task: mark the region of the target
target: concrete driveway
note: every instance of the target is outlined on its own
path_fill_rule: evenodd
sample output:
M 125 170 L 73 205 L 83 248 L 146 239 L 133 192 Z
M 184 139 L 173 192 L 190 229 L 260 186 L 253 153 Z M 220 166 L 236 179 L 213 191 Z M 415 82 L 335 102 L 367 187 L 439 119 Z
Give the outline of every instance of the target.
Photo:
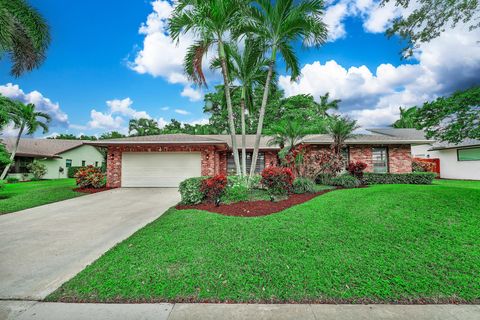
M 170 207 L 180 200 L 178 190 L 174 188 L 136 188 L 134 189 L 116 189 L 25 210 L 0 216 L 0 299 L 29 299 L 38 300 L 44 298 L 99 257 L 109 249 L 164 213 Z

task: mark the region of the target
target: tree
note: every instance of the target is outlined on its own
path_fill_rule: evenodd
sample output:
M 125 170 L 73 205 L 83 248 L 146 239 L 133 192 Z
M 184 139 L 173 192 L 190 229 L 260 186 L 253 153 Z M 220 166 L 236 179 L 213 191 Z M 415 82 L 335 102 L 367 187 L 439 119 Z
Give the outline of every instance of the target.
M 178 2 L 173 12 L 169 21 L 169 31 L 172 38 L 178 42 L 180 35 L 190 31 L 197 35 L 200 39 L 193 44 L 188 50 L 185 60 L 185 72 L 190 79 L 195 83 L 201 86 L 206 85 L 206 81 L 202 68 L 202 64 L 203 58 L 212 46 L 216 45 L 217 49 L 218 59 L 220 60 L 227 108 L 229 128 L 232 142 L 232 146 L 236 170 L 237 174 L 241 174 L 238 150 L 235 135 L 236 137 L 232 103 L 230 93 L 230 81 L 225 48 L 225 44 L 232 33 L 232 31 L 236 29 L 242 13 L 246 9 L 244 5 L 246 2 L 239 0 L 183 0 Z
M 353 132 L 354 131 L 359 128 L 355 120 L 352 120 L 347 117 L 333 116 L 329 121 L 327 126 L 327 130 L 328 134 L 332 137 L 333 141 L 332 146 L 333 152 L 337 155 L 341 155 L 341 150 L 345 145 L 346 140 L 355 136 Z
M 160 134 L 160 130 L 156 121 L 152 119 L 142 118 L 138 119 L 131 119 L 129 122 L 129 134 L 133 136 L 138 136 L 155 135 Z M 131 133 L 134 132 L 133 134 Z
M 102 140 L 113 139 L 124 138 L 127 136 L 116 131 L 112 131 L 110 132 L 109 132 L 101 134 L 99 138 L 97 139 Z
M 16 129 L 19 129 L 16 140 L 15 145 L 10 156 L 10 161 L 13 161 L 22 135 L 24 133 L 31 135 L 35 133 L 39 128 L 42 128 L 44 135 L 48 130 L 48 124 L 52 118 L 48 114 L 41 112 L 35 111 L 35 104 L 24 104 L 18 101 L 15 101 L 16 107 L 10 110 L 10 118 L 13 122 Z M 4 169 L 0 177 L 0 180 L 3 180 L 7 174 L 9 169 L 10 169 L 11 163 L 8 163 Z M 43 119 L 45 122 L 39 120 L 39 118 Z
M 425 130 L 427 138 L 433 138 L 437 140 L 444 141 L 451 143 L 459 143 L 466 139 L 480 139 L 480 85 L 463 91 L 458 91 L 447 97 L 441 97 L 431 102 L 424 103 L 422 107 L 418 109 L 416 119 L 418 128 Z
M 274 71 L 277 58 L 277 54 L 280 54 L 285 62 L 286 69 L 291 71 L 291 79 L 294 80 L 300 75 L 300 70 L 299 63 L 292 44 L 297 41 L 301 41 L 304 45 L 312 46 L 318 46 L 324 43 L 327 37 L 327 29 L 325 25 L 321 20 L 323 13 L 323 1 L 319 0 L 307 0 L 297 3 L 291 0 L 278 0 L 273 3 L 268 0 L 256 0 L 251 8 L 251 15 L 250 19 L 245 19 L 243 27 L 244 32 L 254 34 L 270 53 L 269 66 L 264 88 L 264 92 L 260 109 L 253 155 L 250 176 L 254 176 L 259 149 L 260 139 L 262 134 L 264 117 L 268 99 L 270 82 Z
M 4 127 L 6 125 L 11 121 L 10 116 L 12 111 L 16 106 L 15 101 L 0 94 L 0 129 L 1 131 Z
M 402 50 L 405 57 L 412 56 L 414 49 L 418 48 L 421 43 L 429 42 L 431 40 L 438 37 L 445 29 L 448 25 L 453 28 L 460 22 L 464 23 L 472 30 L 480 27 L 480 21 L 478 18 L 478 13 L 480 9 L 480 2 L 477 0 L 460 0 L 456 1 L 448 0 L 418 0 L 414 1 L 406 0 L 382 0 L 381 6 L 393 1 L 396 5 L 408 9 L 413 9 L 408 16 L 395 19 L 392 26 L 387 31 L 387 35 L 390 37 L 397 34 L 407 41 L 407 46 Z
M 45 59 L 45 54 L 50 43 L 50 38 L 49 27 L 44 19 L 37 10 L 32 7 L 24 0 L 0 0 L 0 58 L 5 54 L 10 56 L 13 64 L 11 70 L 11 74 L 18 77 L 24 73 L 39 67 Z
M 391 125 L 395 128 L 416 128 L 417 126 L 416 120 L 417 112 L 417 107 L 405 108 L 400 107 L 400 118 Z
M 287 120 L 285 119 L 273 126 L 270 132 L 273 134 L 272 138 L 267 142 L 271 145 L 278 145 L 282 149 L 286 149 L 290 150 L 294 148 L 307 134 L 303 124 L 294 120 Z
M 2 168 L 10 163 L 11 163 L 10 156 L 10 155 L 3 144 L 0 143 L 0 168 Z
M 331 93 L 327 92 L 322 96 L 320 96 L 320 101 L 315 103 L 315 104 L 317 108 L 317 112 L 321 115 L 325 116 L 326 118 L 328 115 L 327 111 L 332 110 L 338 110 L 339 106 L 338 106 L 341 101 L 342 100 L 338 99 L 330 100 L 330 94 Z

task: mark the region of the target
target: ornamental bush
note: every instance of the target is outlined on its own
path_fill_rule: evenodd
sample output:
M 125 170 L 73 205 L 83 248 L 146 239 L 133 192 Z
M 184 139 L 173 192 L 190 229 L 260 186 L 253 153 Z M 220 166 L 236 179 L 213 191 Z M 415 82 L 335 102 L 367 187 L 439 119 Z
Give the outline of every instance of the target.
M 106 183 L 105 180 L 105 174 L 101 172 L 100 168 L 95 167 L 91 165 L 78 169 L 75 175 L 76 183 L 79 188 L 100 188 L 104 187 Z
M 72 167 L 68 167 L 67 173 L 67 177 L 70 178 L 75 178 L 75 174 L 76 174 L 78 170 L 85 168 L 84 166 L 70 166 Z
M 33 175 L 33 179 L 31 180 L 39 180 L 47 173 L 47 169 L 45 165 L 46 164 L 41 163 L 37 161 L 33 161 L 33 162 L 28 164 L 27 167 L 27 168 L 32 175 Z
M 248 179 L 247 177 L 233 176 L 228 176 L 227 179 L 228 183 L 224 193 L 222 197 L 222 202 L 232 203 L 233 202 L 246 201 L 249 199 L 249 195 L 250 189 Z
M 360 186 L 361 182 L 360 180 L 353 176 L 347 173 L 331 178 L 329 184 L 333 186 L 337 186 L 347 188 L 352 188 Z
M 350 162 L 347 168 L 347 170 L 350 174 L 358 179 L 362 179 L 364 171 L 367 167 L 367 165 L 365 162 L 359 161 L 355 161 L 357 162 Z
M 313 180 L 306 178 L 299 177 L 294 180 L 293 185 L 293 192 L 297 194 L 312 193 L 316 192 L 315 191 L 315 183 Z
M 433 179 L 436 177 L 436 174 L 431 172 L 414 172 L 412 173 L 395 174 L 391 173 L 364 173 L 362 181 L 363 183 L 368 185 L 375 184 L 432 184 Z
M 219 200 L 223 193 L 227 185 L 227 178 L 224 174 L 220 174 L 201 181 L 201 186 L 200 190 L 204 195 L 206 202 L 214 202 L 218 199 Z
M 181 182 L 179 186 L 179 191 L 181 195 L 181 204 L 191 205 L 200 204 L 204 199 L 204 194 L 201 190 L 202 181 L 208 177 L 195 177 L 193 178 L 189 178 Z
M 294 176 L 291 169 L 283 167 L 275 167 L 271 166 L 264 169 L 261 174 L 262 178 L 261 180 L 261 184 L 266 187 L 270 194 L 283 195 L 291 192 Z

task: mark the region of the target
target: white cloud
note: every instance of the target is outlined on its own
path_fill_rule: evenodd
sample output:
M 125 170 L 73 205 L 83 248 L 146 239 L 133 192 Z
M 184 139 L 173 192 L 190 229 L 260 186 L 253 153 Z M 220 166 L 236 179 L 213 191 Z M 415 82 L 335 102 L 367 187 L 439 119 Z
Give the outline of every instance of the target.
M 357 119 L 362 126 L 376 126 L 389 125 L 398 118 L 399 106 L 420 105 L 424 102 L 452 92 L 452 91 L 469 87 L 480 82 L 480 45 L 477 41 L 480 36 L 480 30 L 470 31 L 461 26 L 453 30 L 448 30 L 438 38 L 422 45 L 414 54 L 419 63 L 413 64 L 403 64 L 396 66 L 389 64 L 380 64 L 374 71 L 364 66 L 345 68 L 332 59 L 323 64 L 318 61 L 305 65 L 302 69 L 302 74 L 298 81 L 292 83 L 289 76 L 279 76 L 279 86 L 284 90 L 287 96 L 303 93 L 309 93 L 317 97 L 329 91 L 332 97 L 342 99 L 341 110 L 345 113 Z
M 348 13 L 347 9 L 347 4 L 341 2 L 334 5 L 329 6 L 326 11 L 323 20 L 327 26 L 328 30 L 328 41 L 334 41 L 341 38 L 345 37 L 346 33 L 344 23 L 343 25 L 343 20 L 347 17 Z
M 91 121 L 88 122 L 88 128 L 93 129 L 97 129 L 116 130 L 121 129 L 124 121 L 120 116 L 112 116 L 112 114 L 99 112 L 94 109 L 90 112 L 91 117 Z
M 52 117 L 52 121 L 50 126 L 59 126 L 63 127 L 68 126 L 68 117 L 66 113 L 61 110 L 59 103 L 52 102 L 49 98 L 45 97 L 39 92 L 35 90 L 29 93 L 25 93 L 19 86 L 11 83 L 7 83 L 6 85 L 0 85 L 0 94 L 13 99 L 18 100 L 24 103 L 31 103 L 35 104 L 37 112 L 38 111 L 44 112 L 48 114 Z
M 186 115 L 190 114 L 190 112 L 183 109 L 177 109 L 173 110 L 176 111 L 174 112 L 182 115 Z
M 170 109 L 169 107 L 162 107 L 161 109 L 162 111 L 166 111 Z
M 199 124 L 200 125 L 205 125 L 209 123 L 209 119 L 207 118 L 202 118 L 194 120 L 193 120 L 189 122 L 187 122 L 188 124 L 193 125 Z
M 157 118 L 157 123 L 159 128 L 163 128 L 170 122 L 166 120 L 162 117 L 161 116 L 158 120 Z
M 195 101 L 199 101 L 203 99 L 203 92 L 199 89 L 195 89 L 190 86 L 186 86 L 181 93 L 181 96 L 188 97 L 190 101 L 195 102 Z
M 106 102 L 107 106 L 109 106 L 111 114 L 116 113 L 117 113 L 121 115 L 126 116 L 137 119 L 142 118 L 146 118 L 150 119 L 151 118 L 146 111 L 138 111 L 130 107 L 133 103 L 133 101 L 128 97 L 122 100 L 118 99 L 110 100 Z

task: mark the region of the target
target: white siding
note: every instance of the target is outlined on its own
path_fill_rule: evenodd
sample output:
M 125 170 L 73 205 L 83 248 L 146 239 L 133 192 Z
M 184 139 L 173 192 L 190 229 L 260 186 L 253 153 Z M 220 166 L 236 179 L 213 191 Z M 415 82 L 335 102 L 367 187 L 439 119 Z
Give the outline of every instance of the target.
M 458 161 L 457 156 L 457 149 L 447 149 L 445 150 L 440 150 L 436 152 L 440 160 L 441 178 L 450 179 L 459 179 L 476 180 L 480 180 L 480 161 Z

